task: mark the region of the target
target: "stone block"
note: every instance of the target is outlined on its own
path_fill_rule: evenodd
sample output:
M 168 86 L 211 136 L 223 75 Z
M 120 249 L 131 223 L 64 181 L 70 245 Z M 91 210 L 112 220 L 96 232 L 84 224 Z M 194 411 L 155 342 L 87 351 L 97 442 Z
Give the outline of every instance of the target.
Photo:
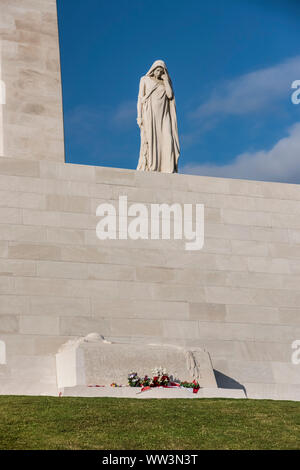
M 46 336 L 32 335 L 33 343 L 33 355 L 40 356 L 54 356 L 62 345 L 70 339 L 70 337 L 62 336 Z
M 215 303 L 228 304 L 226 303 L 235 304 L 253 304 L 252 293 L 250 289 L 244 288 L 222 287 L 216 286 L 212 287 L 208 286 L 210 287 L 205 287 L 205 300 L 209 303 Z
M 273 218 L 269 213 L 254 211 L 223 209 L 221 209 L 221 221 L 226 224 L 232 224 L 245 225 L 265 227 L 271 227 L 273 224 Z
M 46 233 L 46 238 L 49 243 L 68 245 L 83 245 L 85 240 L 85 231 L 83 230 L 66 229 L 58 227 L 48 227 L 45 229 Z
M 14 292 L 14 278 L 13 280 L 11 276 L 6 276 L 2 275 L 4 276 L 0 276 L 0 294 L 13 294 Z
M 13 315 L 9 314 L 11 315 L 0 315 L 0 333 L 3 334 L 11 333 L 15 333 L 19 331 L 19 320 L 18 316 Z
M 283 228 L 283 229 L 271 227 L 272 228 L 258 227 L 251 227 L 251 238 L 254 240 L 265 242 L 271 242 L 288 243 L 289 241 L 289 231 L 287 228 Z
M 192 285 L 187 285 L 179 284 L 181 285 L 162 283 L 158 283 L 148 286 L 151 287 L 152 298 L 159 300 L 180 301 L 202 302 L 205 301 L 205 289 L 201 287 L 196 288 Z
M 230 192 L 229 188 L 229 184 L 230 180 L 222 178 L 216 178 L 210 177 L 198 176 L 188 175 L 190 176 L 185 175 L 184 183 L 186 188 L 190 191 L 209 193 L 226 194 Z M 176 186 L 177 182 L 175 179 L 173 185 Z
M 121 265 L 117 265 L 101 264 L 92 263 L 87 266 L 88 270 L 88 274 L 87 277 L 92 280 L 119 280 L 134 281 L 136 278 L 135 272 L 136 268 L 132 266 Z
M 215 321 L 220 322 L 225 321 L 226 313 L 226 306 L 221 304 L 203 303 L 189 303 L 189 319 L 192 320 L 205 321 L 209 321 L 213 322 Z
M 250 383 L 246 383 L 247 393 L 248 398 L 259 399 L 285 400 L 292 400 L 299 401 L 300 395 L 300 387 L 297 385 L 277 384 L 270 384 Z
M 12 227 L 9 225 L 1 224 L 0 227 L 0 241 L 6 241 L 11 240 L 12 236 Z M 7 252 L 8 243 L 2 245 L 2 251 L 5 246 L 5 250 L 3 252 L 5 253 L 5 257 Z
M 284 384 L 288 383 L 291 384 L 300 385 L 299 365 L 290 363 L 282 362 L 272 362 L 272 369 L 275 381 L 278 384 Z
M 12 259 L 17 259 L 40 260 L 60 260 L 61 255 L 60 248 L 56 246 L 44 244 L 35 244 L 25 243 L 11 242 L 8 248 L 8 257 Z
M 18 296 L 6 293 L 1 294 L 0 310 L 0 314 L 12 314 L 16 315 L 25 314 L 29 313 L 29 303 L 27 298 L 26 297 Z
M 225 240 L 218 238 L 210 238 L 206 236 L 204 242 L 203 252 L 220 253 L 230 253 L 232 252 L 232 248 L 231 244 L 229 240 Z
M 56 385 L 55 362 L 55 358 L 52 356 L 27 356 L 17 355 L 11 357 L 10 361 L 10 365 L 12 372 L 12 377 L 17 375 L 19 379 L 35 379 L 36 381 L 41 377 L 44 383 Z
M 216 238 L 220 238 L 225 240 L 229 239 L 240 240 L 251 240 L 252 237 L 251 232 L 251 227 L 243 225 L 235 225 L 215 223 L 207 223 L 205 226 L 205 238 L 209 237 Z
M 226 209 L 242 210 L 253 211 L 257 210 L 257 198 L 246 196 L 235 195 L 229 194 L 210 194 L 210 201 L 209 205 L 211 205 L 214 207 L 220 207 Z
M 188 320 L 188 311 L 189 307 L 187 302 L 148 300 L 136 300 L 132 299 L 130 300 L 126 299 L 118 300 L 116 299 L 108 300 L 102 297 L 95 297 L 91 299 L 92 315 L 97 317 L 123 318 L 128 319 L 132 318 L 151 319 L 167 319 L 171 318 L 174 320 Z
M 278 244 L 270 244 L 270 254 L 272 258 L 282 258 L 299 259 L 300 257 L 300 246 L 291 245 L 286 243 L 281 243 L 283 244 L 276 243 Z
M 14 293 L 18 295 L 41 296 L 48 296 L 71 297 L 76 294 L 76 286 L 73 287 L 69 280 L 64 283 L 60 280 L 54 279 L 29 278 L 21 277 L 16 277 L 13 279 L 14 283 Z M 78 294 L 77 297 L 81 297 Z
M 1 339 L 6 343 L 6 349 L 7 363 L 10 363 L 10 358 L 21 353 L 23 356 L 34 355 L 34 336 L 20 335 L 18 330 L 18 332 L 14 333 L 1 334 Z
M 86 165 L 82 165 L 67 163 L 63 165 L 59 165 L 58 170 L 58 178 L 69 181 L 71 180 L 83 182 L 84 181 L 91 182 L 95 182 L 95 174 L 97 167 L 90 166 Z
M 0 275 L 9 276 L 36 276 L 36 265 L 34 261 L 16 260 L 0 259 Z
M 229 179 L 228 182 L 228 192 L 231 194 L 243 195 L 255 197 L 263 197 L 265 193 L 264 192 L 264 183 L 259 181 L 255 181 L 236 179 Z
M 297 307 L 292 309 L 286 308 L 279 308 L 279 321 L 281 324 L 288 325 L 292 324 L 293 325 L 297 325 L 297 327 L 300 323 L 299 307 Z
M 110 320 L 106 318 L 95 318 L 79 316 L 74 317 L 72 316 L 64 316 L 60 318 L 60 335 L 65 336 L 79 336 L 88 334 L 92 331 L 98 332 L 103 335 L 109 336 L 111 332 L 110 324 Z
M 89 199 L 81 196 L 74 196 L 52 195 L 46 195 L 46 210 L 51 211 L 73 212 L 77 213 L 91 213 L 91 204 Z
M 40 177 L 43 178 L 50 178 L 57 179 L 58 177 L 58 173 L 59 163 L 51 161 L 47 161 L 41 160 L 39 163 L 40 173 Z
M 132 170 L 123 170 L 115 168 L 95 167 L 95 179 L 96 183 L 105 184 L 116 185 L 114 184 L 125 186 L 134 186 L 136 182 L 136 172 Z
M 46 206 L 46 201 L 45 196 L 44 194 L 30 193 L 18 193 L 19 195 L 19 200 L 18 207 L 29 209 L 45 210 Z
M 113 336 L 134 336 L 147 337 L 151 336 L 156 337 L 162 336 L 162 324 L 161 320 L 157 319 L 152 320 L 152 319 L 135 318 L 133 319 L 118 319 L 112 318 L 110 321 L 110 326 L 111 330 L 110 334 Z
M 226 321 L 232 323 L 247 323 L 270 324 L 281 324 L 280 319 L 279 312 L 277 307 L 268 307 L 248 305 L 232 305 L 226 304 Z
M 193 339 L 197 339 L 199 336 L 199 332 L 198 323 L 195 321 L 179 321 L 169 319 L 171 320 L 163 320 L 163 336 L 171 341 L 171 338 L 176 340 L 177 339 L 182 339 L 186 340 Z
M 60 213 L 56 212 L 47 212 L 35 210 L 24 209 L 23 212 L 23 222 L 25 225 L 29 225 L 34 226 L 32 225 L 45 226 L 61 226 L 61 224 Z
M 221 271 L 213 270 L 204 270 L 205 267 L 202 267 L 202 269 L 198 268 L 188 268 L 173 270 L 176 278 L 176 283 L 190 284 L 194 285 L 197 284 L 197 286 L 216 285 L 223 286 L 226 282 L 226 273 Z
M 70 297 L 50 296 L 35 296 L 34 294 L 28 298 L 30 314 L 35 315 L 58 316 L 83 316 L 85 317 L 91 315 L 90 299 L 86 298 L 74 298 Z
M 126 385 L 128 381 L 128 374 L 137 370 L 140 377 L 150 376 L 154 367 L 162 367 L 158 363 L 163 365 L 173 380 L 197 380 L 202 387 L 208 387 L 217 388 L 210 358 L 207 352 L 199 348 L 189 350 L 172 346 L 141 344 L 121 344 L 109 342 L 98 334 L 94 333 L 80 338 L 75 341 L 66 343 L 56 355 L 58 388 L 75 387 L 79 385 L 99 384 L 109 386 L 113 381 Z
M 21 316 L 20 321 L 20 334 L 39 335 L 59 335 L 59 317 L 40 315 L 41 316 L 33 315 L 28 315 L 24 316 Z
M 282 228 L 299 229 L 300 227 L 300 219 L 293 214 L 285 213 L 286 214 L 277 213 L 270 213 L 271 222 L 271 226 L 277 228 Z
M 247 257 L 246 256 L 230 254 L 230 255 L 217 254 L 215 259 L 216 269 L 223 271 L 248 271 Z
M 291 272 L 290 265 L 290 261 L 286 259 L 282 258 L 260 257 L 249 257 L 247 260 L 249 271 L 256 272 L 267 273 L 271 273 L 288 274 Z
M 0 224 L 4 223 L 5 224 L 21 224 L 22 222 L 22 214 L 21 209 L 17 208 L 12 208 L 0 207 Z
M 40 173 L 39 172 L 39 166 L 38 162 L 34 161 L 26 160 L 20 160 L 12 158 L 5 158 L 1 157 L 0 160 L 0 172 L 2 175 L 6 174 L 16 176 L 27 176 L 38 177 Z
M 279 290 L 263 289 L 258 289 L 252 292 L 253 302 L 258 305 L 272 306 L 285 307 L 291 307 L 293 308 L 299 305 L 300 297 L 300 292 L 286 289 Z
M 8 240 L 12 241 L 25 242 L 34 242 L 38 243 L 42 242 L 46 242 L 46 228 L 44 227 L 33 226 L 17 225 L 11 225 L 10 228 L 11 228 L 10 235 Z
M 144 266 L 142 267 L 138 266 L 135 268 L 136 278 L 137 281 L 150 282 L 169 282 L 175 280 L 176 273 L 174 269 L 159 267 L 150 267 Z
M 244 361 L 230 360 L 232 361 L 223 361 L 215 360 L 214 363 L 214 368 L 217 370 L 222 370 L 222 374 L 228 375 L 242 385 L 253 382 L 256 383 L 275 383 L 275 381 L 271 364 L 259 362 L 248 362 L 246 366 Z
M 291 244 L 296 244 L 296 245 L 300 244 L 300 230 L 298 230 L 288 229 L 288 234 L 289 240 Z
M 88 279 L 88 265 L 81 263 L 74 263 L 50 261 L 37 261 L 37 276 L 44 278 L 69 279 Z
M 256 210 L 260 211 L 264 211 L 270 213 L 274 213 L 293 214 L 298 215 L 300 214 L 300 210 L 298 201 L 292 200 L 273 198 L 258 198 L 255 200 L 256 204 Z
M 8 208 L 9 207 L 19 207 L 19 193 L 14 191 L 2 190 L 4 191 L 0 191 L 0 206 Z
M 236 255 L 250 256 L 265 257 L 269 255 L 269 245 L 266 243 L 264 243 L 257 241 L 231 240 L 232 253 Z
M 8 242 L 6 241 L 2 241 L 1 239 L 0 244 L 0 258 L 6 258 L 8 255 Z
M 246 288 L 251 288 L 258 289 L 262 288 L 271 289 L 279 289 L 284 287 L 284 283 L 283 276 L 278 274 L 261 273 L 251 272 L 227 272 L 226 275 L 226 283 L 228 286 Z
M 264 197 L 288 200 L 287 199 L 295 200 L 299 200 L 300 196 L 299 185 L 295 184 L 281 184 L 269 182 L 261 183 L 262 192 Z

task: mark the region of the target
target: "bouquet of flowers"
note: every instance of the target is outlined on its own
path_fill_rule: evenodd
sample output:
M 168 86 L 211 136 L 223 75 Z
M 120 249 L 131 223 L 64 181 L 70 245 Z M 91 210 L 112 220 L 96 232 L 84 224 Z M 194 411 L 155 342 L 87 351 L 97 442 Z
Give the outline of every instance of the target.
M 166 370 L 161 367 L 155 368 L 152 372 L 153 375 L 152 378 L 146 375 L 145 375 L 143 379 L 138 376 L 137 372 L 133 372 L 128 375 L 128 382 L 129 386 L 134 387 L 150 387 L 167 386 L 170 384 L 170 380 L 169 375 Z
M 133 372 L 128 375 L 128 382 L 129 386 L 134 387 L 140 387 L 142 382 L 141 379 L 136 372 Z
M 142 378 L 141 385 L 142 387 L 146 387 L 150 386 L 151 382 L 151 378 L 146 375 L 145 376 L 143 380 Z
M 180 382 L 180 387 L 189 388 L 193 389 L 193 393 L 197 393 L 200 387 L 199 383 L 197 381 L 193 380 L 192 382 L 186 382 L 188 381 Z
M 153 378 L 151 384 L 150 382 L 150 386 L 154 387 L 159 386 L 168 386 L 170 382 L 170 379 L 168 374 L 166 370 L 161 367 L 157 368 L 156 368 L 152 371 L 153 375 Z
M 192 389 L 193 393 L 197 393 L 200 388 L 199 384 L 195 379 L 191 382 L 184 381 L 182 382 L 173 382 L 170 378 L 170 376 L 165 369 L 161 367 L 158 367 L 152 370 L 153 377 L 146 376 L 145 374 L 144 378 L 140 378 L 137 373 L 138 372 L 133 372 L 128 375 L 128 385 L 132 387 L 142 387 L 142 391 L 148 389 L 152 387 L 170 387 L 177 386 Z

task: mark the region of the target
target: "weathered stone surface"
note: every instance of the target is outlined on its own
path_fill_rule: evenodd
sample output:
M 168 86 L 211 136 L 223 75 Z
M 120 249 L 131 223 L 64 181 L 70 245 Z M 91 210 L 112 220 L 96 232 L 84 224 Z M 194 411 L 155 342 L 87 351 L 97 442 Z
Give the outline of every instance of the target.
M 127 387 L 99 387 L 76 386 L 74 387 L 66 387 L 61 390 L 62 396 L 74 397 L 110 397 L 144 399 L 159 399 L 166 398 L 170 399 L 183 398 L 187 399 L 208 398 L 220 398 L 243 399 L 247 398 L 243 390 L 232 390 L 224 388 L 200 388 L 197 394 L 192 393 L 192 389 L 179 388 L 152 388 L 144 392 L 139 389 Z
M 168 374 L 176 381 L 188 381 L 197 380 L 202 387 L 217 388 L 209 353 L 199 348 L 186 349 L 181 347 L 145 343 L 141 344 L 112 343 L 105 340 L 101 335 L 93 333 L 74 341 L 69 342 L 62 346 L 56 356 L 58 388 L 73 387 L 80 385 L 86 385 L 97 384 L 109 386 L 113 382 L 126 385 L 128 381 L 128 373 L 137 372 L 140 377 L 153 375 L 152 370 L 157 367 L 165 367 Z
M 297 366 L 291 367 L 292 342 L 300 336 L 299 322 L 300 300 L 298 289 L 300 269 L 298 258 L 299 240 L 291 218 L 281 227 L 266 227 L 265 220 L 247 218 L 247 214 L 265 194 L 270 198 L 267 183 L 233 185 L 235 190 L 224 203 L 217 190 L 229 191 L 228 180 L 218 185 L 216 179 L 179 175 L 147 174 L 147 188 L 143 187 L 133 171 L 95 167 L 96 181 L 79 181 L 80 173 L 64 164 L 46 162 L 44 177 L 6 176 L 19 179 L 3 180 L 1 239 L 0 288 L 3 299 L 0 306 L 8 352 L 16 350 L 12 338 L 18 337 L 18 351 L 23 348 L 24 353 L 39 354 L 45 337 L 47 354 L 55 354 L 63 338 L 80 336 L 93 331 L 100 331 L 112 339 L 132 343 L 154 341 L 163 344 L 174 343 L 182 347 L 205 347 L 210 353 L 218 384 L 238 390 L 244 387 L 248 395 L 255 397 L 297 398 Z M 184 251 L 184 244 L 158 240 L 115 240 L 99 241 L 95 235 L 95 218 L 93 211 L 101 201 L 112 201 L 113 188 L 116 197 L 131 189 L 132 202 L 150 201 L 162 202 L 173 183 L 172 177 L 184 182 L 182 194 L 177 187 L 181 204 L 191 200 L 187 194 L 197 194 L 196 200 L 200 202 L 203 194 L 208 204 L 215 204 L 208 210 L 217 210 L 212 221 L 206 223 L 205 235 L 207 240 L 204 250 L 192 253 Z M 277 184 L 271 186 L 285 200 L 298 200 L 296 186 Z M 243 209 L 245 225 L 231 218 L 236 206 L 241 211 L 244 196 L 249 204 Z M 278 204 L 279 214 L 285 216 L 286 205 Z M 224 223 L 216 214 L 226 218 L 228 212 L 231 223 Z M 75 184 L 70 194 L 66 189 L 66 182 Z M 101 188 L 101 199 L 97 200 L 92 196 Z M 40 346 L 36 350 L 32 338 L 39 338 Z M 76 184 L 82 191 L 76 196 Z M 93 173 L 87 171 L 83 180 Z M 168 201 L 176 202 L 174 194 Z M 43 201 L 51 205 L 40 206 Z M 41 394 L 46 389 L 41 384 Z
M 0 34 L 2 43 L 1 71 L 7 87 L 7 104 L 2 106 L 0 114 L 0 136 L 4 137 L 0 155 L 0 340 L 6 342 L 7 362 L 0 376 L 0 393 L 41 394 L 57 394 L 55 356 L 60 346 L 68 340 L 96 331 L 115 341 L 136 345 L 150 342 L 162 345 L 172 344 L 186 349 L 205 348 L 210 354 L 218 386 L 238 395 L 245 389 L 249 397 L 300 400 L 299 365 L 292 364 L 292 343 L 300 338 L 300 250 L 300 185 L 237 180 L 177 174 L 166 174 L 68 164 L 64 163 L 59 57 L 55 0 L 0 0 Z M 197 203 L 205 205 L 205 237 L 203 251 L 185 252 L 183 240 L 99 240 L 96 235 L 96 207 L 103 202 L 117 202 L 120 195 L 128 195 L 128 203 L 143 202 L 148 209 L 151 203 Z
M 6 92 L 6 103 L 0 113 L 0 137 L 4 135 L 4 139 L 0 139 L 0 150 L 1 156 L 30 160 L 30 164 L 24 165 L 22 161 L 0 162 L 0 172 L 18 175 L 37 176 L 39 172 L 38 160 L 58 161 L 63 162 L 64 156 L 61 85 L 56 6 L 56 2 L 51 0 L 25 0 L 21 2 L 1 0 L 0 5 L 0 31 L 2 47 L 1 68 L 1 79 L 5 82 Z

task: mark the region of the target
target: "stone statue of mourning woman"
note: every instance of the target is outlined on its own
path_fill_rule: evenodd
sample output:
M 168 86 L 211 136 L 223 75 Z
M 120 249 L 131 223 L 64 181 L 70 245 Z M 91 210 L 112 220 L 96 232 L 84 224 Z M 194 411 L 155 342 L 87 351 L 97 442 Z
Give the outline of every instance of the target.
M 138 112 L 137 122 L 140 128 L 141 139 L 140 154 L 137 170 L 162 172 L 169 173 L 176 173 L 178 170 L 178 161 L 180 150 L 177 122 L 175 98 L 171 80 L 165 63 L 161 60 L 157 60 L 153 64 L 147 74 L 141 78 L 140 83 L 137 108 Z

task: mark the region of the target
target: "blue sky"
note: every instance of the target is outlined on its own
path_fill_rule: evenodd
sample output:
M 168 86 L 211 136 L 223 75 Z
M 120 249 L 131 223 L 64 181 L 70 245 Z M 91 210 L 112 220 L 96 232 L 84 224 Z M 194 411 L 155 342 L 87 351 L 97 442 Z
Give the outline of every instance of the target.
M 216 0 L 212 2 L 201 0 L 58 0 L 67 162 L 135 169 L 137 165 L 140 141 L 139 130 L 136 124 L 136 104 L 139 81 L 156 59 L 165 60 L 173 82 L 176 100 L 181 152 L 178 172 L 207 175 L 300 183 L 300 105 L 291 104 L 292 82 L 300 79 L 300 2 L 296 0 Z

